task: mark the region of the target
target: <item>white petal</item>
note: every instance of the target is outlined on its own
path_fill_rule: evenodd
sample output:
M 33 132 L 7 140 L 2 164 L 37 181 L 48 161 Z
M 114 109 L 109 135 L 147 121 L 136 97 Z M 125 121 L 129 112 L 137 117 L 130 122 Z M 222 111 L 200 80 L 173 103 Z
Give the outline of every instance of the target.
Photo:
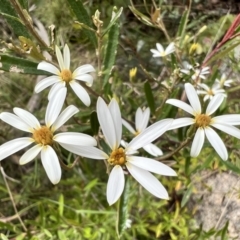
M 227 114 L 229 115 L 225 115 L 217 116 L 213 118 L 212 117 L 212 122 L 215 123 L 220 123 L 232 125 L 240 125 L 240 114 Z
M 210 125 L 222 131 L 239 139 L 240 139 L 240 130 L 237 128 L 233 126 L 226 124 L 215 122 L 216 123 L 211 123 Z
M 71 118 L 73 115 L 79 112 L 79 109 L 73 105 L 68 106 L 62 113 L 61 113 L 53 124 L 51 128 L 51 130 L 54 132 L 55 131 Z
M 112 117 L 115 129 L 116 137 L 116 145 L 119 146 L 122 138 L 122 124 L 121 113 L 117 101 L 113 98 L 108 106 L 110 112 Z
M 169 176 L 177 176 L 176 172 L 173 169 L 166 165 L 162 163 L 152 159 L 143 157 L 131 156 L 132 157 L 127 157 L 127 162 L 132 164 L 133 165 L 145 170 L 162 175 Z
M 39 63 L 37 67 L 37 69 L 43 70 L 54 74 L 57 75 L 61 74 L 60 73 L 59 69 L 52 64 L 44 61 L 43 61 Z
M 117 164 L 112 170 L 109 176 L 108 182 L 107 185 L 107 200 L 109 204 L 110 205 L 114 204 L 119 198 L 121 195 L 123 191 L 125 182 L 124 175 L 122 168 L 122 167 L 119 166 Z
M 14 113 L 30 126 L 31 128 L 36 129 L 40 128 L 41 126 L 38 120 L 34 115 L 27 111 L 23 109 L 19 108 L 16 108 L 16 106 L 13 110 Z
M 107 143 L 110 147 L 113 150 L 117 148 L 119 146 L 115 143 L 117 143 L 117 138 L 115 130 L 115 126 L 113 121 L 112 116 L 108 107 L 104 101 L 100 96 L 97 101 L 97 106 L 96 108 L 98 120 L 100 124 L 101 128 Z
M 193 143 L 192 143 L 190 155 L 193 157 L 197 157 L 199 154 L 203 146 L 204 141 L 205 137 L 205 134 L 203 129 L 202 128 L 198 128 L 193 140 Z
M 165 102 L 167 103 L 175 106 L 182 109 L 187 112 L 191 114 L 192 115 L 194 115 L 194 111 L 192 107 L 188 104 L 180 100 L 174 99 L 169 99 Z
M 11 155 L 28 146 L 33 143 L 33 139 L 28 137 L 23 137 L 25 138 L 19 138 L 9 141 L 5 143 L 0 146 L 0 160 L 1 160 Z
M 167 55 L 168 54 L 169 54 L 175 51 L 175 47 L 173 42 L 171 42 L 168 46 L 165 51 Z
M 148 191 L 155 196 L 162 199 L 169 199 L 168 194 L 166 190 L 163 186 L 158 180 L 157 178 L 147 171 L 137 167 L 130 163 L 127 163 L 126 166 L 132 176 Z
M 31 161 L 38 155 L 41 150 L 42 150 L 43 146 L 42 146 L 39 144 L 31 148 L 26 152 L 22 155 L 19 161 L 20 164 L 23 165 Z
M 122 118 L 122 123 L 132 134 L 136 134 L 136 132 L 132 126 L 126 121 L 123 119 Z
M 136 150 L 150 143 L 160 136 L 166 131 L 167 131 L 170 126 L 171 125 L 173 120 L 171 119 L 164 119 L 153 124 L 147 128 L 142 132 L 138 135 L 129 143 L 128 147 L 131 151 L 131 149 Z
M 148 108 L 146 108 L 145 111 L 143 111 L 141 116 L 137 116 L 137 115 L 136 113 L 136 118 L 142 117 L 140 119 L 136 119 L 136 130 L 139 132 L 143 131 L 147 126 L 149 121 L 150 115 L 150 109 Z
M 86 65 L 83 65 L 77 68 L 73 73 L 73 75 L 78 76 L 88 73 L 93 72 L 95 72 L 95 70 L 93 66 L 89 64 L 84 64 Z
M 205 129 L 206 136 L 208 140 L 215 150 L 223 160 L 227 160 L 228 159 L 228 155 L 227 150 L 223 142 L 219 136 L 212 128 L 208 127 Z
M 51 88 L 48 95 L 48 100 L 49 100 L 58 93 L 59 90 L 60 92 L 60 89 L 65 88 L 66 83 L 63 81 L 59 81 L 59 82 L 54 84 Z
M 34 131 L 33 130 L 30 126 L 19 117 L 11 113 L 3 112 L 0 115 L 0 119 L 5 122 L 14 127 L 23 131 L 30 132 Z
M 155 156 L 155 157 L 163 155 L 163 154 L 162 150 L 155 145 L 151 143 L 149 144 L 148 144 L 144 146 L 143 147 L 144 150 L 153 156 Z
M 217 94 L 219 95 L 216 95 L 212 98 L 207 107 L 206 112 L 207 115 L 210 115 L 216 111 L 219 107 L 224 99 L 224 96 L 221 94 Z
M 108 155 L 99 149 L 95 147 L 87 146 L 81 146 L 71 145 L 67 144 L 59 143 L 62 147 L 71 152 L 80 156 L 81 156 L 93 159 L 99 160 L 108 159 Z
M 81 81 L 86 82 L 88 86 L 92 86 L 93 81 L 93 77 L 91 75 L 87 74 L 82 74 L 84 75 L 80 75 L 73 78 L 76 80 L 77 80 Z
M 55 96 L 54 96 L 50 99 L 48 104 L 47 107 L 46 111 L 45 120 L 46 126 L 50 127 L 55 121 L 59 115 L 66 97 L 66 94 L 67 90 L 64 86 L 64 88 L 62 88 L 57 92 Z
M 164 52 L 164 48 L 163 47 L 160 43 L 156 43 L 157 50 L 161 53 L 163 53 Z
M 57 184 L 60 181 L 61 177 L 61 169 L 59 161 L 57 156 L 55 152 L 52 147 L 47 145 L 42 148 L 41 155 L 41 160 L 44 168 L 46 172 L 48 177 L 53 184 Z
M 57 142 L 60 143 L 72 145 L 71 144 L 78 146 L 95 146 L 97 145 L 97 141 L 91 136 L 86 134 L 74 132 L 66 132 L 64 133 L 60 133 L 55 135 L 53 139 Z
M 194 123 L 194 119 L 190 118 L 186 118 L 188 117 L 184 118 L 174 119 L 171 125 L 168 129 L 169 130 L 170 130 L 186 126 L 188 126 Z
M 46 78 L 45 78 L 36 84 L 34 91 L 37 93 L 41 92 L 41 91 L 50 86 L 62 80 L 60 78 L 59 76 L 51 76 Z
M 198 86 L 202 87 L 204 89 L 208 92 L 210 89 L 206 84 L 202 83 L 198 83 Z
M 66 69 L 64 65 L 63 57 L 61 52 L 58 46 L 56 44 L 55 49 L 57 58 L 61 71 L 64 69 Z
M 65 44 L 64 49 L 63 55 L 64 65 L 65 69 L 70 69 L 70 52 L 69 48 L 67 44 Z
M 161 57 L 161 55 L 158 50 L 154 49 L 150 49 L 150 50 L 153 54 L 153 57 Z
M 74 80 L 73 80 L 69 83 L 72 89 L 78 97 L 86 106 L 90 106 L 91 101 L 89 96 L 86 90 L 78 83 Z
M 196 114 L 200 114 L 201 112 L 201 105 L 196 91 L 192 84 L 188 83 L 185 83 L 185 88 L 186 94 L 191 105 L 193 109 Z
M 135 117 L 135 125 L 136 131 L 139 131 L 139 127 L 141 124 L 141 122 L 143 118 L 143 112 L 141 108 L 139 107 L 136 112 Z

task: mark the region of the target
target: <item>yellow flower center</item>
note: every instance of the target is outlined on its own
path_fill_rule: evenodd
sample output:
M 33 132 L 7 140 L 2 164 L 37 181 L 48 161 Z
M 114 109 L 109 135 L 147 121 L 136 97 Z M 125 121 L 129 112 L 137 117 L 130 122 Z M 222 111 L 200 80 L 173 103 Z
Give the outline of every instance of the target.
M 210 90 L 209 88 L 208 93 L 209 95 L 213 96 L 214 94 L 211 88 Z
M 72 72 L 68 69 L 63 69 L 60 73 L 60 75 L 61 79 L 67 83 L 69 83 L 72 79 Z
M 205 114 L 200 114 L 195 117 L 195 122 L 198 127 L 203 127 L 203 128 L 208 126 L 211 122 L 211 117 Z
M 108 159 L 109 164 L 114 165 L 124 165 L 126 162 L 126 156 L 123 148 L 119 148 L 117 149 L 112 151 L 112 152 L 109 158 Z
M 34 131 L 33 134 L 33 139 L 34 139 L 36 143 L 44 145 L 52 145 L 53 143 L 53 134 L 51 130 L 47 127 L 46 126 L 42 126 L 41 128 Z

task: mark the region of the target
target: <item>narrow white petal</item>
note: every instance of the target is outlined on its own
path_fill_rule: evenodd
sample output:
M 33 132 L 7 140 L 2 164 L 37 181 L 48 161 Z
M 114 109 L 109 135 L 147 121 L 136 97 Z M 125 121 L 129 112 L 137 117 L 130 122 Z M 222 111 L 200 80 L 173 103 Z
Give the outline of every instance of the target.
M 112 170 L 109 176 L 108 182 L 107 185 L 107 200 L 109 204 L 110 205 L 114 204 L 119 198 L 121 195 L 123 191 L 125 182 L 124 175 L 122 168 L 122 167 L 119 166 L 117 164 Z
M 56 44 L 55 49 L 57 58 L 61 71 L 64 69 L 66 69 L 64 65 L 63 57 L 61 52 L 58 46 Z
M 149 50 L 153 53 L 153 57 L 161 57 L 161 55 L 159 51 L 155 49 L 151 49 Z
M 136 132 L 132 126 L 126 121 L 123 119 L 122 118 L 122 123 L 132 134 L 136 134 Z
M 86 134 L 74 132 L 66 132 L 64 133 L 60 133 L 55 135 L 53 139 L 57 142 L 60 143 L 72 145 L 71 144 L 78 146 L 95 146 L 97 145 L 97 141 L 91 136 Z
M 108 159 L 108 155 L 99 149 L 95 147 L 87 146 L 81 146 L 71 145 L 67 144 L 59 143 L 62 147 L 71 152 L 80 156 L 87 157 L 87 158 L 99 160 Z
M 144 146 L 143 147 L 144 150 L 153 156 L 157 157 L 163 155 L 163 154 L 162 150 L 155 145 L 151 143 L 149 144 L 148 144 Z
M 204 89 L 208 92 L 210 90 L 209 86 L 205 85 L 207 84 L 202 83 L 198 83 L 198 86 L 202 87 Z
M 202 128 L 198 128 L 193 140 L 193 143 L 192 143 L 190 155 L 193 157 L 197 157 L 199 154 L 203 146 L 204 141 L 205 137 L 205 134 L 203 129 Z
M 147 128 L 142 132 L 138 135 L 129 143 L 128 147 L 131 151 L 131 149 L 136 150 L 150 143 L 159 137 L 166 131 L 168 130 L 168 129 L 171 125 L 173 120 L 171 119 L 164 119 L 153 124 Z
M 112 117 L 115 129 L 116 137 L 116 145 L 119 146 L 122 138 L 122 122 L 121 113 L 117 101 L 113 98 L 108 106 L 110 112 Z
M 224 95 L 220 94 L 216 95 L 211 99 L 211 100 L 208 105 L 206 110 L 206 114 L 209 115 L 213 114 L 219 107 L 223 101 L 224 99 Z
M 132 164 L 133 165 L 145 170 L 162 175 L 169 176 L 177 176 L 176 172 L 173 169 L 166 165 L 162 163 L 152 159 L 143 157 L 131 156 L 132 157 L 127 157 L 127 162 Z
M 222 131 L 239 139 L 240 139 L 240 130 L 237 128 L 233 126 L 227 124 L 216 122 L 215 123 L 211 123 L 210 125 Z M 228 123 L 227 121 L 226 123 Z
M 73 78 L 76 80 L 77 80 L 81 81 L 86 82 L 88 86 L 92 86 L 93 81 L 93 77 L 91 75 L 87 74 L 82 74 L 84 75 L 80 75 Z
M 208 140 L 215 150 L 223 160 L 227 160 L 228 158 L 228 153 L 226 148 L 223 142 L 219 136 L 212 128 L 208 127 L 209 128 L 205 128 L 205 130 L 206 136 Z
M 136 124 L 136 129 L 140 132 L 144 130 L 144 128 L 145 130 L 147 126 L 149 121 L 150 115 L 150 109 L 148 108 L 146 108 L 145 111 L 142 112 L 142 117 L 139 121 L 138 126 L 138 128 Z
M 34 91 L 37 93 L 41 92 L 41 91 L 50 86 L 62 80 L 60 78 L 59 76 L 54 76 L 56 75 L 45 78 L 36 84 Z
M 205 95 L 203 99 L 204 102 L 207 101 L 207 100 L 212 98 L 212 96 L 206 95 Z
M 175 47 L 173 42 L 171 42 L 167 47 L 165 51 L 167 55 L 168 54 L 169 54 L 175 51 Z
M 194 115 L 194 111 L 192 107 L 188 104 L 180 100 L 174 99 L 169 99 L 165 102 L 167 103 L 175 106 L 182 109 L 187 112 L 191 114 L 192 115 Z
M 61 169 L 59 161 L 57 156 L 55 152 L 52 147 L 47 145 L 42 148 L 41 155 L 41 160 L 44 168 L 46 172 L 48 177 L 53 184 L 57 184 L 60 181 L 61 177 Z
M 79 67 L 76 69 L 75 70 L 73 73 L 73 75 L 77 76 L 92 72 L 95 72 L 95 70 L 93 66 L 89 64 L 84 64 L 86 65 L 83 65 Z
M 19 108 L 14 107 L 13 112 L 25 122 L 32 128 L 35 129 L 40 128 L 41 125 L 40 124 L 38 120 L 34 115 L 27 111 L 23 109 Z
M 155 196 L 162 199 L 169 199 L 168 194 L 166 190 L 163 185 L 159 182 L 157 178 L 147 171 L 143 169 L 137 167 L 130 163 L 127 163 L 126 166 L 132 176 L 148 191 Z
M 51 88 L 48 95 L 48 99 L 50 102 L 50 99 L 58 93 L 59 90 L 60 92 L 60 89 L 65 88 L 66 83 L 64 81 L 60 81 L 56 83 L 51 87 Z
M 22 155 L 19 161 L 20 164 L 23 165 L 31 161 L 38 155 L 41 150 L 42 150 L 43 146 L 42 146 L 39 144 L 31 148 L 26 152 Z
M 25 138 L 19 138 L 9 141 L 5 143 L 0 146 L 0 160 L 2 160 L 7 157 L 11 155 L 28 146 L 33 143 L 33 139 L 28 137 L 23 137 Z
M 161 53 L 163 53 L 164 52 L 164 48 L 163 47 L 160 43 L 156 43 L 157 50 Z
M 136 112 L 135 117 L 135 127 L 138 132 L 139 130 L 139 128 L 141 124 L 141 122 L 143 118 L 143 112 L 141 108 L 139 107 Z
M 32 130 L 31 126 L 30 126 L 19 117 L 11 113 L 3 112 L 0 115 L 0 119 L 10 125 L 14 127 L 23 131 L 30 132 L 32 132 Z
M 37 69 L 43 70 L 54 74 L 57 75 L 61 74 L 60 73 L 59 69 L 52 64 L 44 61 L 43 61 L 39 63 L 37 67 Z
M 186 94 L 191 105 L 195 113 L 200 114 L 201 112 L 201 105 L 196 91 L 192 84 L 188 83 L 185 83 L 185 88 Z
M 107 143 L 110 147 L 111 149 L 115 149 L 119 146 L 115 143 L 117 143 L 117 138 L 115 130 L 115 126 L 113 121 L 112 116 L 108 107 L 104 101 L 100 96 L 97 101 L 97 105 L 96 109 L 99 123 L 100 123 L 101 128 Z
M 186 118 L 188 117 L 184 118 L 174 119 L 171 125 L 168 129 L 169 130 L 176 129 L 181 127 L 188 126 L 194 124 L 194 119 L 190 118 Z
M 81 85 L 74 80 L 73 80 L 69 83 L 72 89 L 78 97 L 86 106 L 90 106 L 91 101 L 88 93 Z
M 70 52 L 69 48 L 67 44 L 65 44 L 64 48 L 63 57 L 64 65 L 65 69 L 70 69 Z
M 79 109 L 73 105 L 68 106 L 62 113 L 61 113 L 53 124 L 51 128 L 51 129 L 53 132 L 57 130 L 59 128 L 66 122 L 75 114 L 79 112 Z
M 50 127 L 55 121 L 59 115 L 66 97 L 67 90 L 64 86 L 64 88 L 62 88 L 57 92 L 55 96 L 51 96 L 53 97 L 49 100 L 49 102 L 47 106 L 46 112 L 45 119 L 46 126 Z
M 232 125 L 240 125 L 240 114 L 227 114 L 229 115 L 225 115 L 217 116 L 213 118 L 212 117 L 212 122 L 215 123 L 220 123 Z

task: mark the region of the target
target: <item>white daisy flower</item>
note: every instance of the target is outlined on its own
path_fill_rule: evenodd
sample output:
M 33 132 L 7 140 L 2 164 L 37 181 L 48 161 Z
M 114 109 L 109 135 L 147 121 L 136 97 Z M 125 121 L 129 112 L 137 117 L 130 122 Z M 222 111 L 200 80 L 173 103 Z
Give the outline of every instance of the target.
M 128 172 L 147 190 L 156 197 L 164 199 L 168 199 L 168 194 L 166 190 L 156 177 L 152 175 L 149 171 L 159 174 L 169 176 L 176 176 L 176 172 L 165 164 L 149 158 L 134 156 L 136 150 L 148 144 L 153 141 L 165 132 L 171 125 L 173 119 L 166 119 L 155 123 L 147 128 L 138 135 L 127 145 L 125 149 L 120 146 L 122 135 L 122 122 L 120 110 L 118 104 L 113 98 L 108 106 L 102 98 L 98 98 L 97 105 L 97 113 L 99 122 L 106 141 L 110 148 L 111 149 L 110 154 L 105 153 L 97 148 L 93 151 L 93 147 L 85 147 L 85 156 L 95 159 L 107 159 L 108 162 L 112 167 L 107 186 L 107 200 L 110 205 L 114 204 L 120 197 L 123 191 L 125 182 L 124 171 Z M 77 147 L 67 146 L 68 150 L 79 155 Z
M 192 65 L 188 64 L 184 65 L 186 66 L 185 69 L 183 69 L 179 70 L 183 73 L 188 74 L 186 75 L 191 75 L 192 80 L 195 80 L 199 78 L 203 79 L 207 79 L 206 78 L 205 74 L 206 75 L 210 73 L 209 69 L 210 69 L 209 67 L 205 67 L 201 69 L 194 69 Z
M 153 53 L 153 57 L 165 57 L 170 54 L 174 52 L 175 51 L 175 47 L 173 42 L 171 42 L 165 50 L 164 50 L 163 46 L 159 43 L 156 43 L 156 48 L 158 49 L 151 49 L 149 50 Z
M 149 121 L 150 115 L 150 109 L 148 108 L 144 109 L 146 110 L 144 111 L 140 108 L 138 108 L 136 112 L 135 119 L 135 126 L 136 130 L 126 121 L 123 119 L 122 118 L 122 123 L 130 132 L 136 136 L 139 134 L 144 130 L 145 130 Z M 143 147 L 144 150 L 155 157 L 163 155 L 163 153 L 161 149 L 154 145 L 154 144 L 151 143 L 144 146 Z
M 231 79 L 227 79 L 226 75 L 224 74 L 223 73 L 221 77 L 219 81 L 219 79 L 216 79 L 214 84 L 217 88 L 217 86 L 220 88 L 226 87 L 230 87 L 231 85 L 232 82 L 233 84 L 233 80 Z
M 211 117 L 212 114 L 218 109 L 222 102 L 225 97 L 221 94 L 215 95 L 211 100 L 208 105 L 205 113 L 202 113 L 201 105 L 196 91 L 191 83 L 186 83 L 185 88 L 186 94 L 190 103 L 190 105 L 182 101 L 175 99 L 170 99 L 165 102 L 171 104 L 182 109 L 187 112 L 194 116 L 194 118 L 184 117 L 186 118 L 175 119 L 169 129 L 173 129 L 181 127 L 195 124 L 197 130 L 192 143 L 190 155 L 193 157 L 197 157 L 202 149 L 205 137 L 205 135 L 212 146 L 219 155 L 223 160 L 228 160 L 228 153 L 226 148 L 223 142 L 219 136 L 212 127 L 216 128 L 233 136 L 240 139 L 240 130 L 233 125 L 240 125 L 240 114 L 233 114 Z
M 69 106 L 60 114 L 67 92 L 66 88 L 61 88 L 56 95 L 51 98 L 46 109 L 45 121 L 45 125 L 41 126 L 36 117 L 29 112 L 20 108 L 14 108 L 13 110 L 14 114 L 6 112 L 2 112 L 0 115 L 0 119 L 14 127 L 26 132 L 31 133 L 32 137 L 24 137 L 15 139 L 5 143 L 0 146 L 0 161 L 5 158 L 34 143 L 35 145 L 24 153 L 21 157 L 19 161 L 21 165 L 29 162 L 32 160 L 41 152 L 41 160 L 44 168 L 50 180 L 53 184 L 57 184 L 61 178 L 61 167 L 56 153 L 53 148 L 54 143 L 58 143 L 64 147 L 64 144 L 73 144 L 81 146 L 96 146 L 97 144 L 96 140 L 92 137 L 83 133 L 70 132 L 54 134 L 57 129 L 58 129 L 71 117 L 79 111 L 75 106 L 71 105 Z
M 213 85 L 213 87 L 211 88 L 207 86 L 207 85 L 203 83 L 199 83 L 198 86 L 202 88 L 204 90 L 197 90 L 198 95 L 199 94 L 201 94 L 205 95 L 203 99 L 205 101 L 207 101 L 209 98 L 210 100 L 216 95 L 221 94 L 225 97 L 227 96 L 224 89 L 220 89 L 219 86 Z
M 87 106 L 91 104 L 90 98 L 87 92 L 77 81 L 85 82 L 89 86 L 91 86 L 93 82 L 93 77 L 88 73 L 96 71 L 95 70 L 92 65 L 88 64 L 83 65 L 79 67 L 72 72 L 70 69 L 70 53 L 68 45 L 66 44 L 63 51 L 63 56 L 58 46 L 55 47 L 57 59 L 59 65 L 59 69 L 54 65 L 45 61 L 40 62 L 37 68 L 54 74 L 54 76 L 47 77 L 38 83 L 35 87 L 35 92 L 38 93 L 50 86 L 52 86 L 48 96 L 49 100 L 53 96 L 62 88 L 69 84 L 72 89 L 81 101 Z

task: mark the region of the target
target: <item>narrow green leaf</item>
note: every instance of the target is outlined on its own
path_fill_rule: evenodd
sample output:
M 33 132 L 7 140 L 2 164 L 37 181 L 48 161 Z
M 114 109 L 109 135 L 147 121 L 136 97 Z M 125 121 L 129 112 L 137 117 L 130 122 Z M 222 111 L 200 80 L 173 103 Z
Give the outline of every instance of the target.
M 93 111 L 90 116 L 91 130 L 92 128 L 93 135 L 97 135 L 98 133 L 99 128 L 99 124 L 96 111 Z
M 222 164 L 226 166 L 229 170 L 231 170 L 236 173 L 240 174 L 240 169 L 229 161 L 221 161 Z
M 28 0 L 18 0 L 18 1 L 22 8 L 28 10 Z
M 119 29 L 119 24 L 117 23 L 115 23 L 111 28 L 108 35 L 108 39 L 107 43 L 105 47 L 105 51 L 103 63 L 103 71 L 102 69 L 103 77 L 103 85 L 104 87 L 107 83 L 111 74 L 113 66 L 114 66 L 117 50 L 118 45 Z
M 112 20 L 111 20 L 109 24 L 104 31 L 102 36 L 104 36 L 116 22 L 118 20 L 122 13 L 123 9 L 123 7 L 121 7 L 118 12 L 114 13 L 113 12 L 114 16 Z
M 181 204 L 181 208 L 185 206 L 189 199 L 192 193 L 193 187 L 191 183 L 188 185 L 188 188 L 185 192 L 182 199 Z
M 7 236 L 1 233 L 0 235 L 1 239 L 2 240 L 8 240 Z
M 148 102 L 148 105 L 153 115 L 154 113 L 155 115 L 155 103 L 151 87 L 149 83 L 150 82 L 145 82 L 144 87 L 145 94 L 147 102 Z
M 49 75 L 49 73 L 44 71 L 38 70 L 37 71 L 37 67 L 38 63 L 25 59 L 8 55 L 0 54 L 0 70 L 2 70 L 8 72 L 22 73 L 26 74 L 43 75 Z
M 63 194 L 60 194 L 59 199 L 59 214 L 62 218 L 63 215 L 64 207 L 64 198 Z
M 90 27 L 91 28 L 93 28 L 92 20 L 90 16 L 88 14 L 81 0 L 67 0 L 73 13 L 74 13 L 76 17 L 79 22 L 84 24 Z M 91 31 L 85 28 L 86 29 L 82 29 L 83 33 L 87 36 L 92 44 L 96 47 L 97 47 L 97 39 L 95 33 Z
M 189 14 L 189 10 L 185 10 L 183 14 L 180 22 L 180 27 L 179 25 L 177 36 L 180 37 L 180 42 L 179 40 L 180 44 L 179 44 L 181 48 L 182 44 L 182 43 L 185 37 L 185 32 L 187 24 Z
M 28 38 L 30 38 L 30 37 L 26 28 L 19 18 L 17 14 L 11 4 L 9 0 L 1 0 L 0 9 L 0 15 L 3 15 L 7 22 L 10 26 L 15 34 L 18 36 L 24 36 Z
M 117 222 L 116 221 L 117 227 L 116 227 L 118 238 L 120 239 L 123 233 L 126 228 L 126 225 L 128 217 L 128 207 L 129 189 L 130 191 L 129 183 L 129 179 L 127 178 L 125 178 L 125 187 L 123 192 L 120 198 L 118 203 Z

